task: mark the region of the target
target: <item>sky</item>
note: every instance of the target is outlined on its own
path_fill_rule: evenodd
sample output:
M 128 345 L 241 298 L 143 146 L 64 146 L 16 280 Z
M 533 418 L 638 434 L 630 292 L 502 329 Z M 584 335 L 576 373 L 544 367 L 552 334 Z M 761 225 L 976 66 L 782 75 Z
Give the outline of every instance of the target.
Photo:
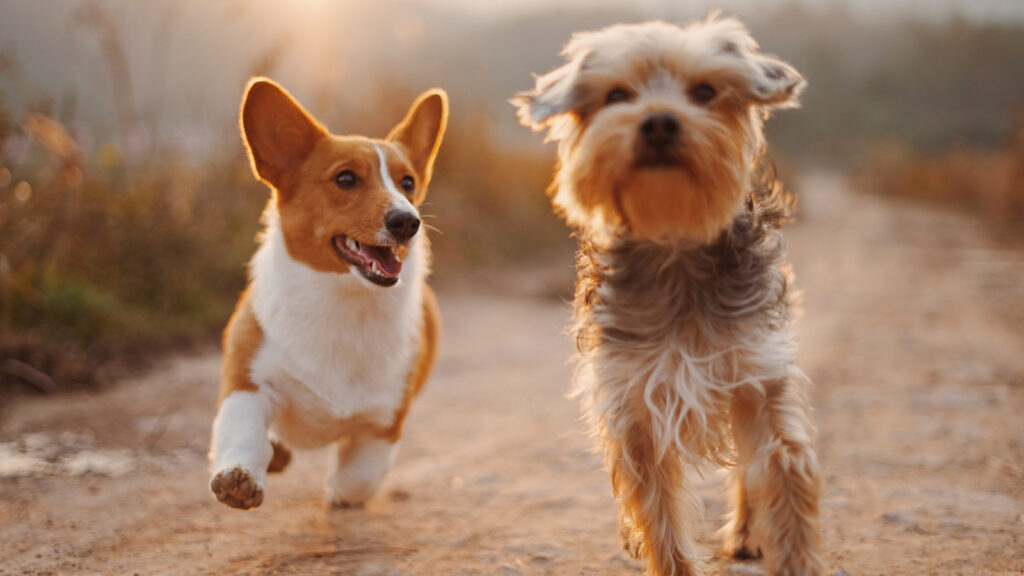
M 974 20 L 1010 20 L 1024 22 L 1024 0 L 847 0 L 844 4 L 861 15 L 880 17 L 904 16 L 908 15 L 934 19 L 940 19 L 953 14 L 962 15 Z M 553 5 L 579 7 L 600 4 L 612 6 L 630 4 L 640 7 L 643 11 L 656 14 L 681 4 L 680 0 L 556 0 L 517 0 L 504 2 L 487 0 L 424 0 L 438 5 L 452 7 L 480 17 L 493 18 L 530 12 L 549 8 Z M 768 7 L 791 2 L 792 0 L 687 0 L 686 6 L 701 6 L 708 10 L 718 7 L 727 9 L 746 8 L 758 6 Z M 834 4 L 837 0 L 800 0 L 804 5 L 815 6 Z
M 347 0 L 96 0 L 112 17 L 122 40 L 139 115 L 158 114 L 159 133 L 195 132 L 236 116 L 238 97 L 256 62 L 270 55 L 278 60 L 273 74 L 317 110 L 330 109 L 341 99 L 357 102 L 373 95 L 357 88 L 405 80 L 418 87 L 422 79 L 405 77 L 412 73 L 504 105 L 504 96 L 524 86 L 533 71 L 552 65 L 567 34 L 603 8 L 643 17 L 692 18 L 720 6 L 726 14 L 749 15 L 797 4 L 817 9 L 840 4 L 863 19 L 942 19 L 956 13 L 977 21 L 1024 23 L 1024 0 L 717 0 L 394 0 L 390 2 Z M 51 97 L 57 117 L 95 126 L 94 140 L 105 140 L 113 120 L 109 59 L 104 56 L 102 37 L 94 30 L 73 22 L 72 13 L 87 0 L 0 0 L 0 61 L 13 54 L 25 81 L 18 82 L 0 70 L 0 88 L 13 103 L 31 101 L 33 93 Z M 317 84 L 332 87 L 329 93 L 315 91 Z M 431 60 L 449 62 L 446 69 Z M 503 97 L 482 91 L 487 87 Z M 538 21 L 536 14 L 552 15 Z

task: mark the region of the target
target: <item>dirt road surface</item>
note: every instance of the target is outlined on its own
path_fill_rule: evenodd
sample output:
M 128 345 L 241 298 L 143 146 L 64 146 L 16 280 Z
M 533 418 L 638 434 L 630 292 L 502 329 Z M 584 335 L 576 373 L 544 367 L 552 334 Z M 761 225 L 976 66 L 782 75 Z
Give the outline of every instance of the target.
M 136 574 L 555 575 L 639 575 L 640 566 L 620 552 L 609 482 L 579 425 L 575 405 L 563 397 L 570 379 L 567 305 L 551 294 L 566 293 L 572 277 L 569 258 L 551 273 L 504 272 L 448 288 L 440 295 L 447 329 L 441 361 L 409 420 L 400 456 L 380 495 L 363 510 L 328 510 L 321 500 L 325 453 L 299 453 L 286 473 L 271 477 L 264 506 L 248 513 L 226 508 L 209 495 L 205 455 L 216 395 L 218 353 L 172 359 L 144 377 L 118 383 L 100 392 L 18 400 L 0 412 L 0 575 Z M 978 222 L 956 215 L 852 193 L 837 175 L 813 171 L 803 181 L 802 220 L 787 231 L 792 258 L 806 301 L 800 324 L 801 364 L 817 384 L 812 393 L 827 486 L 823 506 L 824 537 L 831 574 L 869 575 L 1024 574 L 1024 253 L 994 245 Z M 722 474 L 710 469 L 698 486 L 706 511 L 699 535 L 712 574 L 761 574 L 760 564 L 712 558 L 726 505 Z

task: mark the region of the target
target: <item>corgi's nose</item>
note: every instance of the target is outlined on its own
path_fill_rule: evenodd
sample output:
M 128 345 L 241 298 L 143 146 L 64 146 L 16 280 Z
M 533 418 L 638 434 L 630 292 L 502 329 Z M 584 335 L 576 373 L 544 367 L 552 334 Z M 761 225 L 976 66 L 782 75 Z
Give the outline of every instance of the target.
M 385 225 L 389 232 L 399 241 L 404 241 L 413 237 L 418 231 L 421 222 L 417 215 L 411 212 L 403 210 L 392 210 L 385 216 Z

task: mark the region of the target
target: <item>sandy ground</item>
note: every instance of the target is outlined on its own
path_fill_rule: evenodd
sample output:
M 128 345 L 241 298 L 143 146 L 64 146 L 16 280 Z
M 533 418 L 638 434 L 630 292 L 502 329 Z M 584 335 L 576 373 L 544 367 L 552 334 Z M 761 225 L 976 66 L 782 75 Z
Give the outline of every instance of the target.
M 381 494 L 363 510 L 328 510 L 320 500 L 325 453 L 299 453 L 287 473 L 270 478 L 266 503 L 256 511 L 242 512 L 218 504 L 208 492 L 205 453 L 215 405 L 218 353 L 173 359 L 145 377 L 121 382 L 98 393 L 23 399 L 2 408 L 0 427 L 0 574 L 76 574 L 621 575 L 642 573 L 637 564 L 620 552 L 609 483 L 568 399 L 570 341 L 562 333 L 569 307 L 550 294 L 568 291 L 571 262 L 544 273 L 502 274 L 452 287 L 440 295 L 447 329 L 441 361 L 407 424 L 401 455 Z M 820 454 L 827 478 L 822 520 L 830 571 L 854 575 L 1024 574 L 1024 253 L 994 246 L 980 224 L 959 216 L 854 194 L 835 175 L 809 172 L 804 183 L 803 218 L 786 233 L 807 309 L 801 321 L 802 365 L 813 379 Z M 706 510 L 699 537 L 709 558 L 718 544 L 714 534 L 726 509 L 721 472 L 710 470 L 698 487 Z M 759 563 L 710 559 L 712 574 L 761 574 Z

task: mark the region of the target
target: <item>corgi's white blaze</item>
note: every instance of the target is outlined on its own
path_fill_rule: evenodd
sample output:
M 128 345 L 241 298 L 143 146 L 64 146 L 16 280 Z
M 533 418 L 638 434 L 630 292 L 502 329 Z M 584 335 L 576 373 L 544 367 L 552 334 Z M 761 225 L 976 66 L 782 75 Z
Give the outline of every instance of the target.
M 393 181 L 387 163 L 386 156 L 383 149 L 380 145 L 375 143 L 373 146 L 377 155 L 379 163 L 379 169 L 384 187 L 389 193 L 392 200 L 392 209 L 400 209 L 408 211 L 418 215 L 418 211 L 414 205 L 410 202 L 406 195 L 399 191 Z
M 376 493 L 388 472 L 392 468 L 398 452 L 398 444 L 383 439 L 370 436 L 352 437 L 351 444 L 343 448 L 333 447 L 329 467 L 326 490 L 327 499 L 334 503 L 351 503 L 367 501 Z
M 251 365 L 252 380 L 259 388 L 272 390 L 275 397 L 286 398 L 292 414 L 301 414 L 304 425 L 273 418 L 270 428 L 290 445 L 301 448 L 324 445 L 337 439 L 330 428 L 332 422 L 364 414 L 383 426 L 390 425 L 405 396 L 406 378 L 415 360 L 417 335 L 422 325 L 423 282 L 427 271 L 420 236 L 413 238 L 397 284 L 387 289 L 366 282 L 355 272 L 341 274 L 319 272 L 292 258 L 287 249 L 276 209 L 271 204 L 264 215 L 266 227 L 250 267 L 253 311 L 263 331 L 263 340 Z
M 419 216 L 418 210 L 409 200 L 406 195 L 399 191 L 392 179 L 388 167 L 385 153 L 382 147 L 374 142 L 373 146 L 378 158 L 379 164 L 379 170 L 383 184 L 391 199 L 391 210 L 401 210 L 410 212 Z M 382 245 L 390 243 L 392 240 L 390 235 L 384 228 L 377 232 L 377 242 Z
M 213 435 L 213 444 L 211 457 L 214 475 L 238 467 L 248 471 L 261 488 L 265 488 L 267 468 L 273 453 L 268 437 L 268 424 L 272 411 L 272 403 L 267 392 L 261 390 L 256 392 L 246 391 L 233 391 L 222 401 L 214 424 Z

